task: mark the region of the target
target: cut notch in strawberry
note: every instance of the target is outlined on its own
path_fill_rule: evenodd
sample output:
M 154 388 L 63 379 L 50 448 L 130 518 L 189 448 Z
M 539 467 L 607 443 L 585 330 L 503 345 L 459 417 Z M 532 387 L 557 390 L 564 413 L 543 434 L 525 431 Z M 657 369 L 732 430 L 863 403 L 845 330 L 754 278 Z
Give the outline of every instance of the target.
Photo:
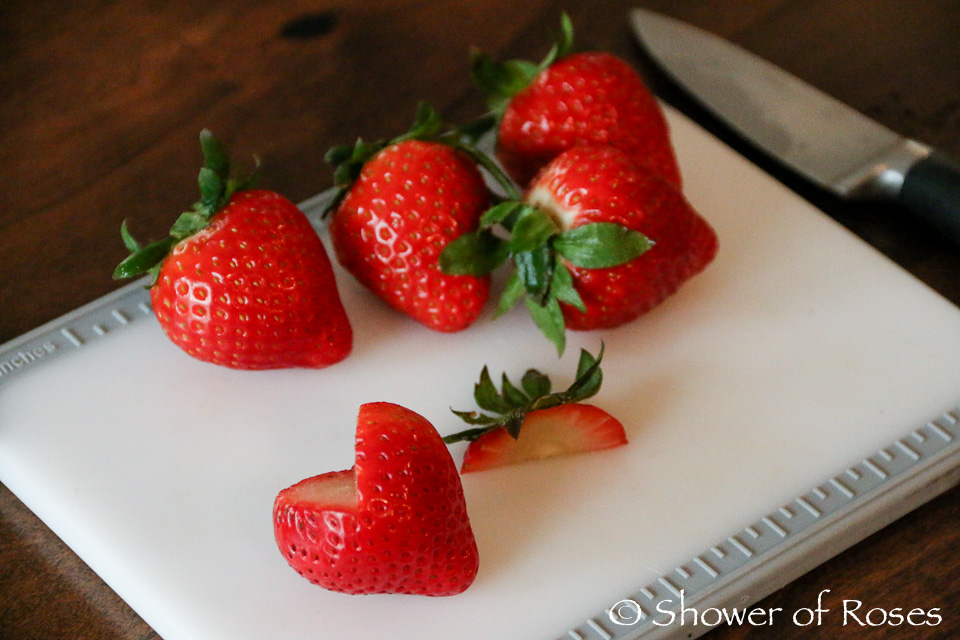
M 535 369 L 526 370 L 518 387 L 503 373 L 499 391 L 485 366 L 474 389 L 474 398 L 482 411 L 452 411 L 456 415 L 475 427 L 443 437 L 447 444 L 463 441 L 469 442 L 460 471 L 469 472 L 531 460 L 597 450 L 627 444 L 623 425 L 604 410 L 581 403 L 599 392 L 603 376 L 601 366 L 604 349 L 603 344 L 596 358 L 586 350 L 581 350 L 576 379 L 566 390 L 554 392 L 549 377 Z

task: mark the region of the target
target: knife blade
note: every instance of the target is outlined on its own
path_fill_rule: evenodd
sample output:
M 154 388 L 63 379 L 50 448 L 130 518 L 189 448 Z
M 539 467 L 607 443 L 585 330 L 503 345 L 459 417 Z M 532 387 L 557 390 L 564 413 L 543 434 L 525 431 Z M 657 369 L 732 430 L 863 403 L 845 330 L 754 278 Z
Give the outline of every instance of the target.
M 842 198 L 854 200 L 888 200 L 921 217 L 960 244 L 960 163 L 948 155 L 916 140 L 897 134 L 838 100 L 758 56 L 718 36 L 662 14 L 639 8 L 631 10 L 630 19 L 635 36 L 670 77 L 707 109 L 764 152 L 812 182 Z

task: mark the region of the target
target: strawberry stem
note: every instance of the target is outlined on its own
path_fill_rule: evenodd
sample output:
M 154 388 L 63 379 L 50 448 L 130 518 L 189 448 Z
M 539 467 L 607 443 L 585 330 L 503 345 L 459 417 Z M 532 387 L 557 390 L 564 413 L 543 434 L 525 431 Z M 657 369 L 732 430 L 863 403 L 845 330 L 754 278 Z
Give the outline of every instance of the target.
M 155 282 L 162 262 L 176 243 L 196 233 L 208 225 L 213 217 L 228 201 L 235 192 L 253 188 L 259 177 L 259 159 L 255 158 L 256 166 L 251 174 L 241 179 L 231 178 L 231 165 L 227 151 L 207 128 L 200 132 L 200 143 L 204 164 L 197 175 L 200 198 L 190 210 L 181 214 L 170 229 L 169 236 L 159 241 L 143 246 L 138 243 L 129 231 L 126 220 L 121 224 L 121 238 L 131 254 L 116 267 L 113 274 L 113 279 L 124 279 L 148 274 L 152 276 L 149 287 Z
M 472 441 L 489 432 L 503 428 L 514 438 L 518 438 L 524 420 L 528 412 L 582 401 L 595 395 L 599 391 L 603 376 L 600 366 L 606 346 L 601 342 L 600 352 L 594 356 L 582 348 L 578 365 L 576 378 L 569 388 L 561 392 L 551 392 L 551 383 L 548 377 L 535 369 L 529 369 L 523 376 L 519 387 L 513 384 L 504 372 L 501 378 L 501 388 L 498 392 L 486 366 L 482 369 L 479 380 L 474 386 L 474 399 L 480 408 L 487 412 L 450 410 L 468 424 L 478 426 L 443 437 L 444 442 L 448 444 L 463 441 Z
M 461 141 L 451 141 L 451 146 L 464 152 L 477 164 L 487 171 L 503 190 L 507 200 L 518 200 L 522 197 L 520 191 L 516 185 L 496 162 L 472 144 L 468 144 Z

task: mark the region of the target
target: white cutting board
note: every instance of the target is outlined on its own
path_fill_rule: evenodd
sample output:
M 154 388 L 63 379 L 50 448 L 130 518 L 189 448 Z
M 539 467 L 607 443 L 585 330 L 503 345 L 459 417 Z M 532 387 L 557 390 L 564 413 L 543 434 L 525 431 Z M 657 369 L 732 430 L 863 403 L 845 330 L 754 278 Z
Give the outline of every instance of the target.
M 520 309 L 495 322 L 488 315 L 462 334 L 438 335 L 388 310 L 341 271 L 337 279 L 357 337 L 350 358 L 324 371 L 237 372 L 193 361 L 168 342 L 150 317 L 96 332 L 68 331 L 49 339 L 63 355 L 20 366 L 0 377 L 0 478 L 167 640 L 197 639 L 522 639 L 564 637 L 567 630 L 916 427 L 955 407 L 960 399 L 960 311 L 682 116 L 668 112 L 690 200 L 716 228 L 722 245 L 716 262 L 655 311 L 624 329 L 573 335 L 561 361 Z M 363 402 L 384 400 L 402 404 L 426 416 L 445 434 L 461 428 L 449 408 L 472 409 L 472 386 L 483 364 L 517 377 L 531 365 L 551 374 L 558 386 L 569 384 L 581 345 L 594 352 L 606 341 L 604 389 L 593 401 L 622 419 L 631 444 L 615 450 L 468 475 L 463 484 L 481 555 L 480 576 L 466 593 L 450 598 L 339 595 L 311 585 L 288 568 L 272 540 L 271 506 L 277 491 L 305 477 L 352 465 L 355 412 Z

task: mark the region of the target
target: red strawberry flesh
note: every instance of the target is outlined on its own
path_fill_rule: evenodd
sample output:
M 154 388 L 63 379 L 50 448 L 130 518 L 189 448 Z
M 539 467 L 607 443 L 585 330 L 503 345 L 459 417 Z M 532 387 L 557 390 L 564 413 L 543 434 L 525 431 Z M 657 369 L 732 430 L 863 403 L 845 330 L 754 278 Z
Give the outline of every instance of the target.
M 459 594 L 473 583 L 478 567 L 478 552 L 469 521 L 459 475 L 448 450 L 432 425 L 418 414 L 390 403 L 372 403 L 361 406 L 357 424 L 355 465 L 351 470 L 328 473 L 304 480 L 278 494 L 274 507 L 274 523 L 276 542 L 290 565 L 309 581 L 330 590 L 353 594 L 394 593 L 439 596 Z

